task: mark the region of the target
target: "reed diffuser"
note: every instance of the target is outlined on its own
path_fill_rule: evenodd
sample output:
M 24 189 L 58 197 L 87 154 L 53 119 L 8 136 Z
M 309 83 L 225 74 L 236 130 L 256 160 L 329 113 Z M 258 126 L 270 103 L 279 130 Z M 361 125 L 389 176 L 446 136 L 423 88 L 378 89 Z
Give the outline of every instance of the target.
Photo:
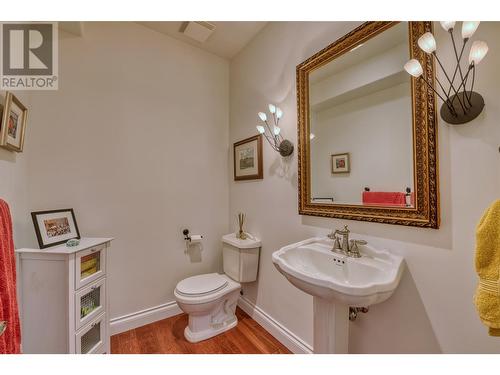
M 240 212 L 239 214 L 238 212 L 238 219 L 239 231 L 237 235 L 238 238 L 243 240 L 247 239 L 247 234 L 244 232 L 243 227 L 245 220 L 246 216 L 245 214 Z

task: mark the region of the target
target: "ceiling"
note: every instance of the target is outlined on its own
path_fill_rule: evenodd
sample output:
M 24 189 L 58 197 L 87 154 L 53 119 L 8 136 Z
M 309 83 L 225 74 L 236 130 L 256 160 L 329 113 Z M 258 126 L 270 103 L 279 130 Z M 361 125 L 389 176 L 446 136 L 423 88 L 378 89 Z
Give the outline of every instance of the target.
M 137 22 L 142 25 L 161 33 L 168 35 L 182 41 L 210 52 L 222 58 L 232 59 L 268 22 L 215 22 L 209 21 L 217 27 L 211 36 L 203 43 L 198 42 L 186 36 L 178 30 L 184 29 L 185 22 L 177 22 L 172 21 L 168 22 Z
M 312 72 L 309 78 L 310 83 L 315 83 L 320 81 L 327 77 L 334 75 L 345 69 L 349 68 L 398 45 L 402 43 L 408 44 L 408 26 L 407 22 L 401 22 L 366 42 L 360 45 L 360 48 L 355 48 L 335 59 L 333 63 L 329 63 L 320 67 Z

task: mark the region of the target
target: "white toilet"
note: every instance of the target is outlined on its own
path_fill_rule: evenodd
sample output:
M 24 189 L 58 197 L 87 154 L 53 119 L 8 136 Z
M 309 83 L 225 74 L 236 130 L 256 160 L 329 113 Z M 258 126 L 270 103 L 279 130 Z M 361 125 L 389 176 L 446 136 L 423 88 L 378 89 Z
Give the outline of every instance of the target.
M 251 282 L 257 279 L 260 246 L 261 242 L 256 238 L 241 240 L 234 233 L 223 236 L 223 267 L 225 274 L 212 273 L 199 275 L 187 278 L 179 282 L 176 287 L 174 293 L 178 306 L 189 315 L 189 322 L 184 331 L 184 335 L 189 342 L 198 342 L 215 336 L 236 326 L 237 322 L 235 311 L 241 288 L 240 282 Z

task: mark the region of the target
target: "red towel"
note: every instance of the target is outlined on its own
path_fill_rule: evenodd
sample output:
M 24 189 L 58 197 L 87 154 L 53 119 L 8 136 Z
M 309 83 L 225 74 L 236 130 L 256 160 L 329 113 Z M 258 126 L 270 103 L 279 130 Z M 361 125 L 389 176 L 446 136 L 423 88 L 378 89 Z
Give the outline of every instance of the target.
M 21 334 L 16 291 L 16 270 L 11 215 L 7 203 L 0 199 L 0 321 L 6 321 L 7 325 L 4 334 L 0 336 L 0 354 L 16 354 L 20 353 Z
M 396 206 L 406 206 L 405 193 L 401 192 L 374 192 L 364 191 L 362 197 L 363 204 L 389 205 Z

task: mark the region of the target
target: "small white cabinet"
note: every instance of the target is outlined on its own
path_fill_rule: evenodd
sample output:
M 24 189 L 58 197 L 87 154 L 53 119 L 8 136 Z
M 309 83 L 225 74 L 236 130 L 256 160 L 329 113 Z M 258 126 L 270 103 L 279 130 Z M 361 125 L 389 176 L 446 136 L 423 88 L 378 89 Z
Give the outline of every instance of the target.
M 106 260 L 112 238 L 82 238 L 78 247 L 56 246 L 44 249 L 17 249 L 18 281 L 22 336 L 22 352 L 27 353 L 51 353 L 94 354 L 110 352 L 109 331 L 108 297 L 106 290 L 107 277 Z

